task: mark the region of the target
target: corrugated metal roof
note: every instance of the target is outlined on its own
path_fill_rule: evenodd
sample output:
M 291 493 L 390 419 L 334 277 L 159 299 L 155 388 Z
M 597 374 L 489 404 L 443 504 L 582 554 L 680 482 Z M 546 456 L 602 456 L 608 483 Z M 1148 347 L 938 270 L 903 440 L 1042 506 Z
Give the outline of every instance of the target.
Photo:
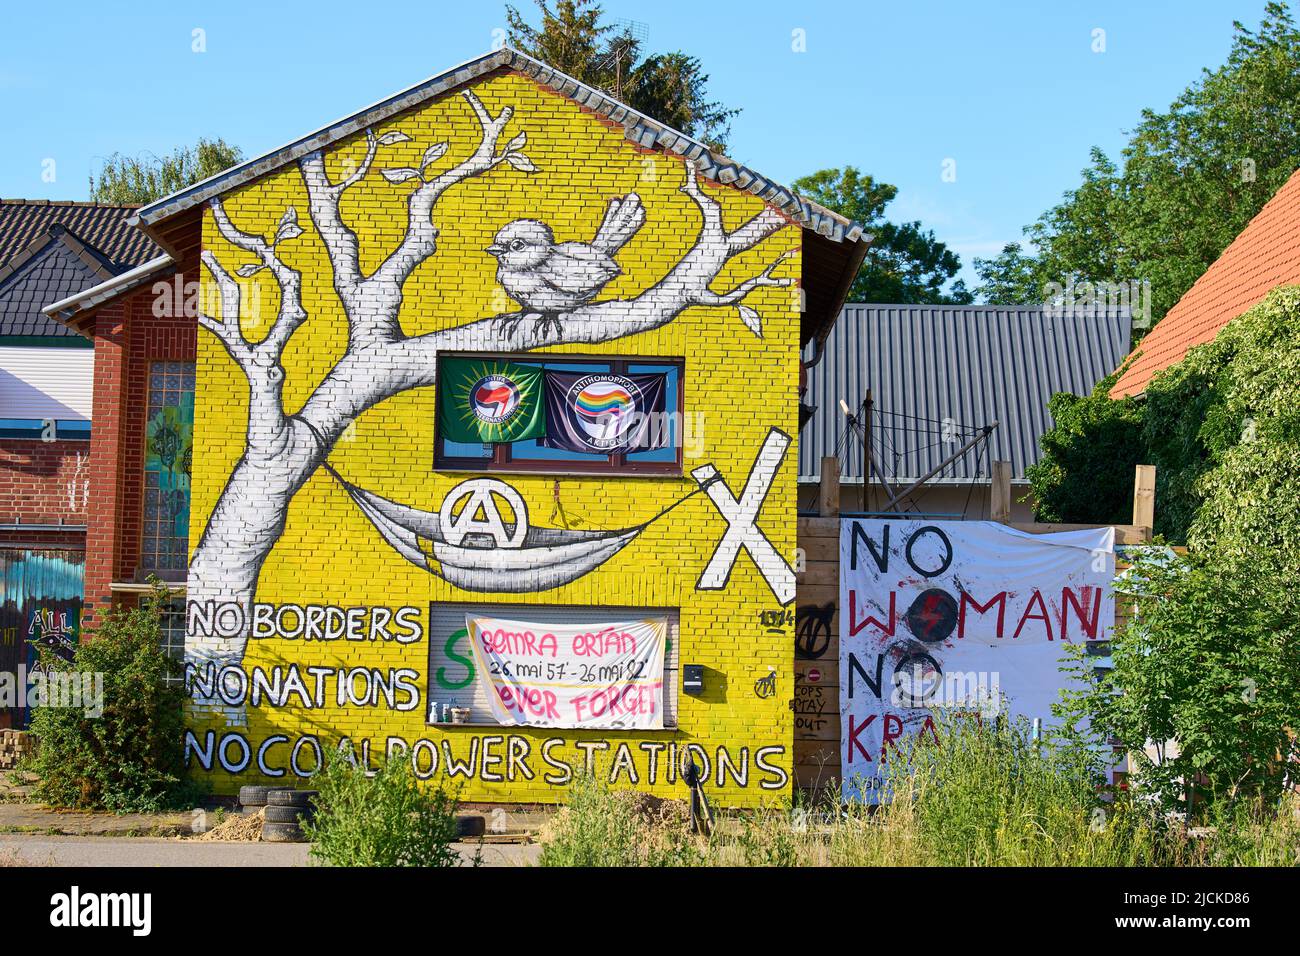
M 818 481 L 822 456 L 840 454 L 842 482 L 862 482 L 861 440 L 851 434 L 839 403 L 842 398 L 857 414 L 868 387 L 873 394 L 872 446 L 886 476 L 914 480 L 936 466 L 981 426 L 999 422 L 982 457 L 973 451 L 946 468 L 933 483 L 960 483 L 987 477 L 991 460 L 1011 460 L 1013 480 L 1023 480 L 1026 467 L 1039 459 L 1038 439 L 1051 424 L 1046 402 L 1054 392 L 1087 393 L 1118 365 L 1128 349 L 1131 318 L 1127 309 L 1053 315 L 1041 307 L 869 305 L 846 305 L 826 342 L 826 355 L 810 371 L 804 401 L 817 409 L 799 436 L 799 480 Z

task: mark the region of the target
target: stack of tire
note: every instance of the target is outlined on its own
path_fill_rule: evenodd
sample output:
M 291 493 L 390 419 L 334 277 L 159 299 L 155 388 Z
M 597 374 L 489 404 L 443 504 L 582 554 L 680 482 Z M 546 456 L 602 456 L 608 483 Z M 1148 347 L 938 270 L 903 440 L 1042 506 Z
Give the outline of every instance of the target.
M 301 827 L 302 819 L 310 819 L 314 812 L 313 801 L 319 791 L 311 790 L 296 790 L 290 787 L 247 786 L 240 789 L 240 801 L 244 814 L 264 812 L 261 839 L 265 842 L 288 843 L 306 842 L 307 838 Z
M 307 842 L 307 838 L 300 825 L 304 819 L 310 820 L 314 813 L 313 799 L 317 796 L 318 790 L 273 790 L 268 793 L 261 838 L 263 842 L 294 843 Z
M 241 787 L 239 793 L 239 800 L 241 811 L 244 815 L 251 815 L 260 812 L 267 805 L 269 792 L 277 790 L 291 790 L 293 787 L 280 787 L 251 785 Z

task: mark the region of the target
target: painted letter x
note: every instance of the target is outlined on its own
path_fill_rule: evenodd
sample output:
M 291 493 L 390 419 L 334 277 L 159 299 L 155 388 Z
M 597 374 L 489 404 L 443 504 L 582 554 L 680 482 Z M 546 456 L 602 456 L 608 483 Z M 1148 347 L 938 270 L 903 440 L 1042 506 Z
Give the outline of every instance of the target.
M 729 487 L 713 465 L 704 465 L 690 472 L 729 525 L 697 584 L 698 590 L 719 590 L 725 588 L 742 546 L 747 551 L 778 601 L 784 606 L 795 599 L 795 573 L 757 526 L 756 519 L 790 443 L 790 437 L 774 427 L 769 433 L 753 464 L 740 499 L 734 498 Z

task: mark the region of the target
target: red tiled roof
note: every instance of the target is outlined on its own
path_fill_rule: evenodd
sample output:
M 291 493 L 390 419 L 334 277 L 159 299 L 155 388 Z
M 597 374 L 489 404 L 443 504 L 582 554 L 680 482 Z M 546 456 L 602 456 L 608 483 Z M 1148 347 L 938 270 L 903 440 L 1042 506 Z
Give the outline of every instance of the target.
M 1277 285 L 1300 283 L 1300 170 L 1295 171 L 1237 237 L 1133 351 L 1139 355 L 1111 389 L 1111 397 L 1140 394 L 1155 374 L 1180 361 L 1191 347 L 1211 341 L 1226 324 L 1259 302 Z
M 52 226 L 60 225 L 109 259 L 117 272 L 139 265 L 159 255 L 161 250 L 140 230 L 127 225 L 127 218 L 139 207 L 134 205 L 113 205 L 89 202 L 18 199 L 0 199 L 0 267 L 19 254 Z

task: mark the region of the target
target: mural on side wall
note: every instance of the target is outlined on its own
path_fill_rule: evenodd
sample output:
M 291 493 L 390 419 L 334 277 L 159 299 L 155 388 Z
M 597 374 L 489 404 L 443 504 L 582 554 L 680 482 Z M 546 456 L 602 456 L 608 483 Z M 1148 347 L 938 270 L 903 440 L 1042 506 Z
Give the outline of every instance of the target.
M 218 789 L 312 775 L 327 748 L 369 767 L 402 755 L 422 778 L 463 779 L 473 797 L 546 802 L 584 764 L 616 783 L 675 790 L 689 761 L 743 806 L 789 785 L 792 716 L 776 665 L 788 655 L 794 611 L 792 460 L 799 328 L 799 226 L 741 187 L 700 181 L 684 157 L 644 149 L 570 99 L 519 74 L 503 74 L 360 131 L 212 200 L 202 215 L 205 306 L 198 348 L 198 439 L 187 600 L 188 764 Z M 717 635 L 742 632 L 760 608 L 776 609 L 783 631 L 718 644 Z M 679 686 L 686 659 L 708 668 L 702 692 L 685 695 Z M 735 416 L 731 404 L 750 394 L 770 396 L 764 414 Z
M 230 473 L 191 558 L 188 587 L 191 622 L 186 654 L 193 663 L 238 664 L 245 654 L 248 623 L 262 567 L 283 530 L 290 503 L 359 414 L 401 392 L 434 385 L 441 350 L 529 351 L 546 345 L 606 342 L 664 326 L 692 306 L 733 308 L 747 333 L 762 337 L 762 317 L 743 300 L 760 286 L 792 286 L 793 279 L 772 274 L 791 254 L 784 250 L 764 268 L 723 293 L 709 288 L 726 265 L 789 223 L 782 215 L 767 207 L 733 229 L 724 227 L 720 203 L 702 189 L 688 164 L 679 190 L 692 200 L 700 220 L 695 242 L 659 280 L 632 298 L 593 301 L 603 285 L 618 272 L 613 257 L 652 216 L 635 193 L 611 201 L 592 243 L 555 242 L 550 229 L 538 220 L 519 220 L 502 227 L 489 254 L 498 258 L 498 282 L 524 309 L 421 335 L 406 335 L 398 322 L 404 286 L 414 271 L 438 250 L 439 231 L 431 217 L 437 202 L 464 181 L 499 171 L 509 175 L 544 175 L 528 156 L 526 132 L 506 139 L 515 111 L 507 105 L 494 116 L 471 90 L 460 94 L 479 126 L 479 142 L 469 157 L 440 171 L 447 142 L 428 146 L 419 167 L 382 168 L 384 150 L 412 138 L 400 130 L 366 131 L 366 155 L 342 180 L 329 178 L 321 150 L 298 160 L 311 220 L 324 246 L 348 324 L 348 347 L 296 413 L 286 413 L 281 394 L 285 373 L 280 361 L 291 336 L 309 317 L 302 299 L 302 274 L 287 264 L 277 249 L 303 235 L 296 206 L 286 208 L 272 236 L 246 231 L 232 222 L 219 198 L 210 204 L 219 235 L 256 260 L 235 270 L 245 280 L 265 270 L 280 288 L 280 305 L 267 334 L 254 342 L 240 328 L 241 285 L 210 249 L 201 256 L 219 291 L 217 315 L 200 315 L 200 324 L 220 341 L 248 381 L 249 411 L 244 452 Z M 458 488 L 462 498 L 519 504 L 513 524 L 474 517 L 453 522 L 446 502 L 437 516 L 380 499 L 341 479 L 349 494 L 403 558 L 429 567 L 431 553 L 447 579 L 500 590 L 496 577 L 511 558 L 542 559 L 544 588 L 581 575 L 616 553 L 645 526 L 596 537 L 529 527 L 521 501 L 503 481 Z M 794 597 L 794 574 L 756 524 L 756 516 L 791 439 L 775 429 L 764 444 L 739 499 L 733 496 L 712 465 L 694 470 L 693 477 L 727 522 L 727 529 L 698 584 L 703 589 L 723 588 L 742 548 L 752 556 L 782 604 Z M 405 231 L 397 247 L 368 274 L 362 270 L 358 236 L 343 222 L 343 197 L 377 168 L 390 183 L 412 183 Z M 207 627 L 213 606 L 232 610 L 243 626 Z M 196 627 L 194 607 L 210 607 Z
M 80 638 L 84 552 L 58 549 L 26 549 L 0 548 L 0 727 L 21 729 L 27 726 L 30 716 L 31 686 L 59 660 L 72 661 Z

